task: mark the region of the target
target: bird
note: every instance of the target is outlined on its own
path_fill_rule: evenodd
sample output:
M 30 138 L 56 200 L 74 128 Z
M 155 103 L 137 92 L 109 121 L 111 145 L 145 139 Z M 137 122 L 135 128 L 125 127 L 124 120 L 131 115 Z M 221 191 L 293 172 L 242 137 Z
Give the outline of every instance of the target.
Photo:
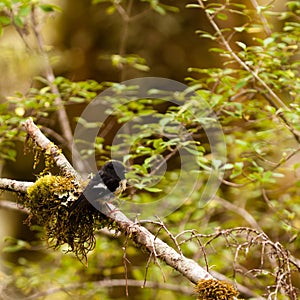
M 106 163 L 103 166 L 92 178 L 77 199 L 71 205 L 68 212 L 71 212 L 82 203 L 87 201 L 91 203 L 94 207 L 101 210 L 101 204 L 108 201 L 112 200 L 115 196 L 115 195 L 120 193 L 126 189 L 126 180 L 125 176 L 126 172 L 126 168 L 122 162 L 115 160 L 111 160 Z

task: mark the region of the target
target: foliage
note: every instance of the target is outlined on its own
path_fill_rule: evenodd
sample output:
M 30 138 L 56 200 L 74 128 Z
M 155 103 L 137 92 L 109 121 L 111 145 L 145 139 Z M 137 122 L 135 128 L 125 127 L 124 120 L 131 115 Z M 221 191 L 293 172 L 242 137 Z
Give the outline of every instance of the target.
M 171 186 L 177 182 L 180 171 L 179 156 L 191 154 L 196 158 L 192 163 L 193 173 L 199 174 L 197 188 L 180 207 L 163 221 L 143 220 L 146 226 L 164 240 L 209 269 L 233 279 L 248 289 L 243 296 L 248 298 L 263 294 L 270 299 L 296 298 L 299 292 L 299 265 L 300 241 L 299 237 L 300 201 L 299 187 L 300 97 L 299 55 L 300 37 L 300 1 L 287 1 L 284 10 L 277 10 L 270 6 L 260 6 L 253 0 L 254 6 L 228 0 L 217 2 L 200 0 L 187 6 L 206 18 L 210 29 L 200 29 L 195 32 L 202 41 L 209 40 L 213 45 L 210 50 L 221 62 L 210 68 L 190 67 L 187 81 L 190 88 L 181 93 L 167 94 L 161 90 L 148 90 L 149 98 L 134 100 L 139 87 L 112 82 L 97 82 L 93 80 L 74 81 L 63 76 L 51 77 L 53 70 L 40 39 L 40 34 L 36 34 L 36 47 L 45 59 L 46 76 L 37 77 L 34 86 L 26 93 L 17 92 L 6 104 L 1 104 L 0 141 L 1 159 L 14 159 L 16 154 L 14 143 L 22 138 L 18 125 L 29 115 L 46 128 L 51 138 L 60 141 L 68 152 L 72 146 L 65 142 L 64 127 L 52 129 L 49 120 L 53 116 L 60 122 L 58 115 L 61 111 L 76 107 L 75 117 L 70 112 L 68 121 L 74 128 L 75 120 L 85 128 L 99 127 L 98 120 L 91 122 L 79 117 L 82 107 L 90 103 L 98 93 L 109 87 L 114 93 L 100 99 L 103 111 L 109 118 L 102 124 L 100 136 L 96 139 L 95 151 L 88 152 L 91 146 L 85 143 L 81 154 L 86 158 L 94 154 L 100 162 L 114 153 L 132 166 L 129 176 L 131 185 L 124 200 L 139 203 L 150 203 L 169 193 Z M 162 281 L 164 274 L 168 274 L 168 281 L 178 285 L 182 281 L 154 260 L 153 265 L 126 240 L 120 241 L 107 237 L 97 237 L 98 243 L 89 258 L 89 269 L 84 269 L 70 256 L 62 256 L 58 253 L 49 253 L 43 264 L 48 278 L 56 278 L 52 286 L 60 287 L 68 283 L 70 290 L 89 297 L 82 289 L 88 287 L 93 297 L 101 295 L 103 299 L 114 296 L 92 284 L 106 278 L 129 277 L 140 280 Z M 0 31 L 12 25 L 23 38 L 30 31 L 38 30 L 35 16 L 62 11 L 59 7 L 39 1 L 22 1 L 6 0 L 0 4 Z M 179 10 L 160 1 L 109 1 L 95 0 L 93 9 L 105 8 L 111 19 L 118 13 L 125 27 L 153 11 L 163 18 Z M 49 287 L 39 276 L 41 269 L 39 265 L 20 259 L 19 266 L 11 268 L 14 285 L 22 295 L 32 295 Z M 129 37 L 125 32 L 119 52 L 108 55 L 113 66 L 118 69 L 122 78 L 126 77 L 126 72 L 132 68 L 151 73 L 151 68 L 139 53 L 127 54 L 126 47 Z M 222 126 L 227 148 L 226 162 L 218 160 L 213 154 L 205 128 L 214 129 L 218 121 Z M 198 203 L 206 183 L 213 170 L 219 175 L 220 187 L 217 195 L 203 207 Z M 115 132 L 126 123 L 130 124 L 115 143 L 111 143 L 111 136 L 102 132 Z M 28 243 L 17 242 L 6 251 L 18 251 L 29 247 Z M 162 157 L 167 164 L 166 172 L 162 177 L 157 167 Z M 184 196 L 179 193 L 169 198 L 170 203 Z M 59 227 L 59 215 L 48 224 Z M 44 200 L 49 201 L 49 191 L 57 201 L 53 190 L 47 190 Z M 208 104 L 214 114 L 206 113 L 203 102 Z M 207 292 L 204 281 L 198 288 L 199 292 Z M 45 226 L 46 214 L 40 214 L 40 223 Z M 38 197 L 30 204 L 39 203 L 41 195 L 38 191 Z M 90 250 L 95 246 L 92 233 Z M 194 92 L 193 97 L 185 98 L 189 92 Z M 35 216 L 39 216 L 39 205 L 35 210 Z M 176 97 L 177 106 L 172 103 L 172 97 Z M 186 299 L 176 294 L 173 299 Z M 61 269 L 57 260 L 64 263 Z M 58 288 L 57 292 L 63 294 L 62 289 Z M 62 189 L 70 187 L 64 183 Z M 168 292 L 168 298 L 174 295 Z

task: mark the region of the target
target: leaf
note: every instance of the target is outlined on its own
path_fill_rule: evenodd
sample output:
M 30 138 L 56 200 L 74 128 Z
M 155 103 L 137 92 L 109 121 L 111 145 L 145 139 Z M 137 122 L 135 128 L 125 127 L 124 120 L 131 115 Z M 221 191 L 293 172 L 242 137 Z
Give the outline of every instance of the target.
M 236 41 L 236 44 L 244 50 L 247 48 L 246 44 L 243 43 L 239 41 Z
M 187 3 L 186 8 L 200 8 L 202 7 L 198 4 L 188 4 Z
M 243 26 L 239 27 L 234 27 L 234 30 L 238 32 L 242 32 L 245 31 L 245 27 Z
M 9 25 L 11 23 L 11 19 L 9 17 L 5 16 L 0 16 L 0 24 L 6 26 L 4 25 Z
M 18 14 L 19 17 L 25 17 L 29 15 L 31 11 L 31 7 L 28 5 L 24 5 L 20 7 Z
M 26 250 L 31 249 L 31 246 L 29 242 L 23 240 L 19 240 L 11 237 L 7 237 L 3 240 L 6 242 L 10 242 L 11 244 L 12 245 L 5 246 L 3 250 L 2 251 L 6 253 L 10 253 L 17 252 L 22 250 Z
M 62 11 L 61 7 L 53 4 L 41 4 L 40 3 L 39 8 L 42 10 L 47 13 L 57 11 L 55 12 L 60 12 Z
M 263 43 L 265 47 L 274 42 L 275 39 L 273 37 L 269 37 L 265 39 Z
M 113 15 L 116 11 L 116 7 L 113 5 L 109 6 L 106 10 L 106 13 L 109 15 Z
M 150 70 L 150 67 L 146 65 L 136 63 L 132 65 L 134 66 L 133 67 L 138 70 L 146 72 Z
M 14 16 L 13 20 L 14 20 L 15 25 L 18 27 L 23 28 L 24 24 L 23 20 L 18 16 Z
M 166 14 L 166 10 L 160 5 L 153 5 L 152 7 L 155 11 L 161 15 L 165 15 Z
M 144 190 L 146 190 L 150 192 L 157 193 L 158 192 L 162 192 L 162 189 L 153 187 L 144 187 Z
M 225 21 L 229 18 L 228 17 L 226 14 L 222 13 L 218 13 L 217 16 L 218 19 L 224 21 Z

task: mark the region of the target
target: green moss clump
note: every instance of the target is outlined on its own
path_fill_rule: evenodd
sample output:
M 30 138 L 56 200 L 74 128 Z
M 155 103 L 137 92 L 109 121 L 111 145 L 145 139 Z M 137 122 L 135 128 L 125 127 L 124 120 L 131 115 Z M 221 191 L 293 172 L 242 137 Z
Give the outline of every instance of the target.
M 50 246 L 56 248 L 66 243 L 70 246 L 69 251 L 74 252 L 79 259 L 86 261 L 87 253 L 95 247 L 95 241 L 94 230 L 108 226 L 109 228 L 111 222 L 108 217 L 102 214 L 87 202 L 83 205 L 79 206 L 70 213 L 69 208 L 78 197 L 80 189 L 73 178 L 58 176 L 46 175 L 41 177 L 28 189 L 26 198 L 24 200 L 23 205 L 29 209 L 30 213 L 25 223 L 30 224 L 34 221 L 45 228 L 45 234 Z
M 210 280 L 200 280 L 197 285 L 195 289 L 198 295 L 198 300 L 231 300 L 236 299 L 236 298 L 239 294 L 234 288 L 232 285 L 224 281 L 221 281 L 213 279 L 208 279 Z

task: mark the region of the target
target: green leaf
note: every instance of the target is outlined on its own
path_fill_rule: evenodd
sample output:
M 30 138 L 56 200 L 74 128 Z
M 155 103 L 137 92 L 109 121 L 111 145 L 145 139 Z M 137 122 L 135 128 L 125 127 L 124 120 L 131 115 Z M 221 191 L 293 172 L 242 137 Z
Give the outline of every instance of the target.
M 21 28 L 24 26 L 24 23 L 22 19 L 18 16 L 14 16 L 13 20 L 14 20 L 15 25 Z
M 153 5 L 152 7 L 155 11 L 161 15 L 165 15 L 166 13 L 166 11 L 162 6 L 158 5 Z
M 246 44 L 243 43 L 239 41 L 236 41 L 236 44 L 244 50 L 247 48 Z
M 144 187 L 144 190 L 148 190 L 147 191 L 155 193 L 163 191 L 161 190 L 163 189 L 152 187 Z
M 225 21 L 229 18 L 228 17 L 226 14 L 222 13 L 218 13 L 217 16 L 218 19 L 224 21 Z
M 242 32 L 245 31 L 245 27 L 243 26 L 239 27 L 234 27 L 234 30 L 238 32 Z
M 116 7 L 113 5 L 109 6 L 106 10 L 106 13 L 109 15 L 113 15 L 116 11 Z
M 201 8 L 203 8 L 198 4 L 188 4 L 187 3 L 186 8 L 198 8 L 196 9 Z
M 47 13 L 57 11 L 55 12 L 60 12 L 62 11 L 61 7 L 53 4 L 41 4 L 40 3 L 39 8 L 42 10 Z
M 31 11 L 31 6 L 29 5 L 25 5 L 21 6 L 18 12 L 18 16 L 21 17 L 25 17 L 29 15 Z
M 10 253 L 17 252 L 22 250 L 26 250 L 31 249 L 31 246 L 29 242 L 23 240 L 19 240 L 12 237 L 7 237 L 3 240 L 6 242 L 10 242 L 11 244 L 12 245 L 5 246 L 3 250 L 2 251 L 6 253 Z
M 4 25 L 9 25 L 11 23 L 11 19 L 9 17 L 5 16 L 0 16 L 0 24 L 6 26 Z
M 269 37 L 265 39 L 263 43 L 265 47 L 274 42 L 275 39 L 273 37 Z
M 133 67 L 138 70 L 142 71 L 147 72 L 150 70 L 150 67 L 146 65 L 140 64 L 135 63 L 134 65 L 133 63 Z

